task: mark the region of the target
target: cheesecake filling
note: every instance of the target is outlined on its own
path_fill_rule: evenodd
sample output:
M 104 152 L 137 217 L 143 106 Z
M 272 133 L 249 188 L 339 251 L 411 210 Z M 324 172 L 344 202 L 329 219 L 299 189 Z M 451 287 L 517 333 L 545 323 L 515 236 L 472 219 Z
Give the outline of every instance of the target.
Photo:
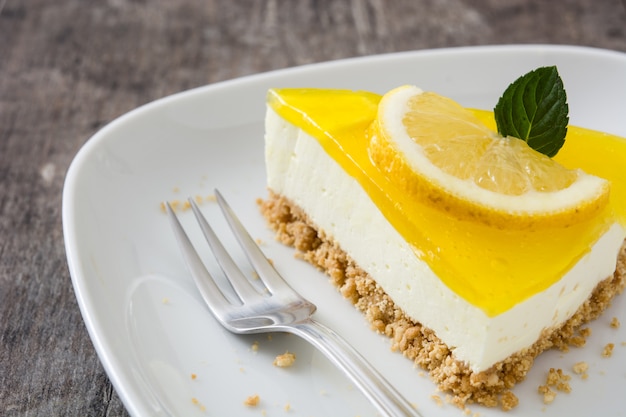
M 423 217 L 421 227 L 431 235 L 444 240 L 432 246 L 432 253 L 448 244 L 448 257 L 466 258 L 446 263 L 457 266 L 456 271 L 441 271 L 424 250 L 428 246 L 416 244 L 406 233 L 407 226 L 389 216 L 397 207 L 380 207 L 402 198 L 379 198 L 386 190 L 375 171 L 363 171 L 367 149 L 361 142 L 376 110 L 378 96 L 367 92 L 357 96 L 349 92 L 339 94 L 334 101 L 344 110 L 340 116 L 328 109 L 328 100 L 308 100 L 309 108 L 304 112 L 297 106 L 286 105 L 281 95 L 271 92 L 266 119 L 266 151 L 268 186 L 274 193 L 285 197 L 304 210 L 319 230 L 331 236 L 360 267 L 369 273 L 398 306 L 411 318 L 436 332 L 437 336 L 454 352 L 454 356 L 475 371 L 486 370 L 495 363 L 532 344 L 544 330 L 554 328 L 569 318 L 599 282 L 613 273 L 618 252 L 626 233 L 617 216 L 608 210 L 603 216 L 559 234 L 559 230 L 544 230 L 545 246 L 517 257 L 509 256 L 528 237 L 530 246 L 537 235 L 502 233 L 493 240 L 496 246 L 486 250 L 479 240 L 489 234 L 489 230 L 472 230 L 447 227 L 446 220 Z M 318 93 L 314 90 L 295 90 L 295 96 Z M 481 269 L 491 271 L 491 281 L 484 279 Z M 446 280 L 446 274 L 464 279 Z M 342 103 L 356 98 L 357 103 Z

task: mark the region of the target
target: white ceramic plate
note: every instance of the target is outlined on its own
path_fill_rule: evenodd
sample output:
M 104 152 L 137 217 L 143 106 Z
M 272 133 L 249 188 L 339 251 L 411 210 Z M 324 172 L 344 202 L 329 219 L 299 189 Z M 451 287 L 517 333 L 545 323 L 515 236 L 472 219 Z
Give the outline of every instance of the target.
M 316 317 L 345 337 L 418 407 L 424 416 L 463 415 L 455 406 L 438 404 L 430 397 L 438 392 L 428 378 L 401 355 L 390 351 L 390 341 L 370 330 L 361 315 L 335 291 L 320 272 L 293 257 L 293 251 L 276 243 L 259 213 L 254 199 L 266 196 L 263 155 L 263 118 L 267 88 L 296 86 L 365 89 L 381 93 L 406 82 L 450 96 L 467 106 L 491 109 L 508 83 L 527 71 L 542 65 L 557 64 L 568 92 L 572 123 L 626 136 L 626 54 L 584 48 L 552 46 L 497 46 L 423 51 L 345 60 L 267 73 L 195 89 L 159 100 L 120 117 L 93 136 L 77 155 L 68 172 L 63 197 L 63 223 L 69 267 L 80 308 L 99 357 L 129 412 L 134 416 L 253 415 L 320 415 L 368 416 L 376 414 L 356 389 L 320 354 L 295 337 L 283 335 L 244 337 L 228 334 L 211 317 L 193 286 L 159 202 L 211 194 L 215 186 L 220 189 L 277 267 L 294 287 L 319 306 Z M 566 353 L 548 352 L 539 358 L 526 381 L 514 389 L 522 404 L 508 415 L 624 415 L 626 375 L 626 296 L 620 297 L 603 317 L 591 325 L 593 332 L 586 347 Z M 559 393 L 553 404 L 545 406 L 536 391 L 549 367 L 560 367 L 572 375 L 572 394 Z M 282 370 L 271 365 L 275 356 L 288 350 L 298 355 L 294 367 Z M 571 372 L 573 363 L 588 361 L 590 378 L 583 380 Z M 221 231 L 225 231 L 213 204 L 207 201 L 201 206 Z M 616 344 L 612 359 L 603 359 L 599 353 L 608 341 Z M 256 393 L 262 401 L 256 408 L 246 408 L 242 401 Z M 500 411 L 474 406 L 471 410 L 483 416 L 501 415 Z M 619 330 L 609 328 L 609 320 L 616 315 L 623 324 Z M 193 222 L 188 211 L 181 219 L 189 227 Z M 258 351 L 251 348 L 258 341 Z

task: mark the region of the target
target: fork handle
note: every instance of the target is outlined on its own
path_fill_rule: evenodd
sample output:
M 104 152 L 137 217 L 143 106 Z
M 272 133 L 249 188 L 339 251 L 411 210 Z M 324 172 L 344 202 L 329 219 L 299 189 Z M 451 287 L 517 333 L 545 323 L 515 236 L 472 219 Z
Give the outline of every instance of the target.
M 368 363 L 364 357 L 335 332 L 321 323 L 310 318 L 301 322 L 292 325 L 286 330 L 303 338 L 320 350 L 324 355 L 347 375 L 350 379 L 384 416 L 419 416 L 417 410 L 373 367 Z

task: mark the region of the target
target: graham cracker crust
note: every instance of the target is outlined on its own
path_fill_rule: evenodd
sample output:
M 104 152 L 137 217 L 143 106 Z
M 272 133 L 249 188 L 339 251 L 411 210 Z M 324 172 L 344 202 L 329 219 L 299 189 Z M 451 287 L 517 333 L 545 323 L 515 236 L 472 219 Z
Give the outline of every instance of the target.
M 322 231 L 318 231 L 301 209 L 282 196 L 278 196 L 270 190 L 268 199 L 258 201 L 262 213 L 276 233 L 279 241 L 296 249 L 296 256 L 309 262 L 327 274 L 343 296 L 352 302 L 366 317 L 373 329 L 392 339 L 392 350 L 398 351 L 428 372 L 439 389 L 450 394 L 450 402 L 461 408 L 469 404 L 478 404 L 510 410 L 518 404 L 518 399 L 511 391 L 515 384 L 523 380 L 531 368 L 536 357 L 545 350 L 555 348 L 566 350 L 571 346 L 583 346 L 590 329 L 581 329 L 582 325 L 598 317 L 610 304 L 613 297 L 622 292 L 626 285 L 626 240 L 620 251 L 615 273 L 598 284 L 589 298 L 568 321 L 559 328 L 545 330 L 539 339 L 530 347 L 514 354 L 485 371 L 478 373 L 471 371 L 466 364 L 455 359 L 447 346 L 431 330 L 408 318 L 366 272 L 359 268 L 338 245 Z

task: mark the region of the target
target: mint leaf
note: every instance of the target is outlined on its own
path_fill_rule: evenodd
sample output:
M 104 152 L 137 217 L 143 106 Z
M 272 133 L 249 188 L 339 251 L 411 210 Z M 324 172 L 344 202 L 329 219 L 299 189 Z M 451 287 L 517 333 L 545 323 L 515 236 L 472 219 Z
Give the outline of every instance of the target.
M 526 141 L 530 147 L 550 157 L 555 156 L 564 143 L 569 120 L 567 99 L 562 80 L 559 75 L 556 66 L 549 67 L 541 67 L 522 76 L 512 83 L 503 93 L 494 109 L 495 118 L 498 131 L 502 136 L 512 136 Z

